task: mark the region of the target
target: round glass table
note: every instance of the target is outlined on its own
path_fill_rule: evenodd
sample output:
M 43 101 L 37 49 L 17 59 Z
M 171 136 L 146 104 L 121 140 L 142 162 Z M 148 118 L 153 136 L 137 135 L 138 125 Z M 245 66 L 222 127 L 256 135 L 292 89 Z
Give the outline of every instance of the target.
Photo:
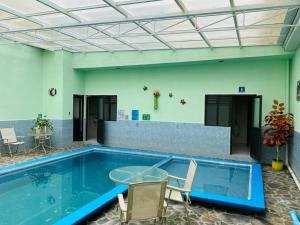
M 109 173 L 109 176 L 111 180 L 117 183 L 126 184 L 132 184 L 146 182 L 157 182 L 162 181 L 167 179 L 168 175 L 167 171 L 164 170 L 159 168 L 148 166 L 128 166 L 126 167 L 116 168 Z

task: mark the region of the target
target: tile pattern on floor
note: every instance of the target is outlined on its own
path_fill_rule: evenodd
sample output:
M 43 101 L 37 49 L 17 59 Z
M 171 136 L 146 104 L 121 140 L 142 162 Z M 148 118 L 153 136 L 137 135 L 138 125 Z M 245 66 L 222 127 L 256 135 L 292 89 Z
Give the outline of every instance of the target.
M 287 169 L 279 172 L 274 171 L 268 166 L 264 166 L 263 169 L 265 196 L 266 205 L 267 209 L 265 213 L 261 214 L 244 212 L 236 210 L 213 206 L 202 203 L 194 203 L 189 207 L 191 222 L 192 225 L 196 225 L 200 224 L 205 225 L 284 225 L 290 225 L 291 222 L 287 212 L 293 209 L 300 211 L 300 192 Z M 117 203 L 113 203 L 113 204 L 100 212 L 96 213 L 81 224 L 94 225 L 108 225 L 119 224 L 119 215 Z M 168 209 L 167 216 L 167 224 L 172 225 L 183 225 L 187 224 L 187 220 L 182 205 L 171 203 Z M 12 157 L 4 155 L 0 156 L 0 167 L 2 167 L 18 163 L 45 156 L 42 152 L 33 152 L 35 153 L 23 154 L 17 154 Z M 48 155 L 51 155 L 81 147 L 84 145 L 79 145 L 71 147 L 52 150 Z M 153 221 L 131 222 L 130 224 L 134 225 L 145 224 L 153 224 Z

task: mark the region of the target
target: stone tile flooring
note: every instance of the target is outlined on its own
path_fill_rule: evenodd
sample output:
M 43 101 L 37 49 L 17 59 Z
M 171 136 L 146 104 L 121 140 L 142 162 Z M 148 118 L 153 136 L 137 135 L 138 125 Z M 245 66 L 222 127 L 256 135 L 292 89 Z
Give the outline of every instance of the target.
M 202 203 L 193 203 L 190 207 L 191 224 L 194 225 L 198 224 L 207 225 L 260 225 L 264 224 L 269 225 L 288 225 L 292 224 L 288 215 L 288 211 L 294 209 L 300 211 L 300 192 L 287 169 L 280 172 L 272 171 L 269 166 L 264 166 L 263 169 L 265 196 L 266 205 L 267 209 L 265 213 L 258 214 L 254 213 L 243 212 L 236 210 L 213 206 Z M 119 224 L 119 213 L 117 207 L 117 203 L 113 203 L 113 204 L 100 212 L 96 213 L 90 217 L 84 222 L 81 224 L 92 225 L 108 225 Z M 167 217 L 167 224 L 172 225 L 183 225 L 187 224 L 186 218 L 182 206 L 177 204 L 171 203 L 168 210 Z M 23 154 L 17 154 L 12 157 L 4 155 L 0 156 L 0 167 L 14 164 L 44 156 L 43 152 L 33 152 L 35 153 Z M 81 147 L 80 145 L 69 148 L 65 148 L 53 150 L 49 153 L 49 155 Z M 153 221 L 144 221 L 142 222 L 136 222 L 130 224 L 153 224 Z

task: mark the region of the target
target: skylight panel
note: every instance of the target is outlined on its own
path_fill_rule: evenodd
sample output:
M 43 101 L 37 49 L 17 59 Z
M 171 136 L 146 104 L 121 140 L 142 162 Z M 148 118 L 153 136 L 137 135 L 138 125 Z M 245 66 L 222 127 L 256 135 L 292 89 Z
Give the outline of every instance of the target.
M 110 33 L 115 34 L 113 35 L 126 34 L 147 34 L 144 30 L 136 25 L 137 24 L 131 23 L 120 23 L 122 24 L 117 24 L 106 26 L 96 26 L 98 27 L 102 30 L 108 31 Z
M 259 25 L 266 24 L 278 24 L 284 23 L 284 21 L 287 11 L 287 9 L 280 9 L 278 10 L 271 10 L 267 11 L 253 12 L 238 14 L 237 17 L 238 22 L 239 26 Z
M 73 28 L 69 28 L 65 29 L 65 30 L 83 38 L 95 37 L 99 37 L 99 33 L 100 35 L 102 34 L 98 31 L 92 28 L 88 27 L 75 27 Z M 104 36 L 103 33 L 102 36 Z
M 34 28 L 41 27 L 37 24 L 24 19 L 18 18 L 19 19 L 15 19 L 0 21 L 0 25 L 2 25 L 10 28 L 11 29 L 19 29 Z
M 125 40 L 130 43 L 148 43 L 146 42 L 151 43 L 161 43 L 158 40 L 153 37 L 149 35 L 147 36 L 126 36 L 121 38 L 124 40 Z
M 132 48 L 128 46 L 123 44 L 115 45 L 108 44 L 104 46 L 114 51 L 122 51 L 133 50 Z
M 10 8 L 18 11 L 24 14 L 28 14 L 44 12 L 49 12 L 54 11 L 54 10 L 43 4 L 42 4 L 35 0 L 0 0 L 0 4 L 2 4 Z
M 152 31 L 157 32 L 164 30 L 164 31 L 168 31 L 189 30 L 193 30 L 194 28 L 189 20 L 183 19 L 175 19 L 171 20 L 166 20 L 154 21 L 146 25 L 144 25 L 152 30 Z
M 238 40 L 236 39 L 226 39 L 222 40 L 209 40 L 211 45 L 214 47 L 235 47 L 239 46 Z
M 209 40 L 212 39 L 222 38 L 233 39 L 237 38 L 236 31 L 234 30 L 230 30 L 226 31 L 218 31 L 208 32 L 204 32 L 205 35 Z
M 69 9 L 71 8 L 86 7 L 100 5 L 107 5 L 101 0 L 49 0 L 52 2 L 64 8 Z
M 86 45 L 86 43 L 80 41 L 75 39 L 71 40 L 59 41 L 56 43 L 62 43 L 62 44 L 70 47 L 75 46 L 79 46 Z
M 3 19 L 11 18 L 15 18 L 15 16 L 13 16 L 13 15 L 0 10 L 0 17 L 1 21 Z
M 254 37 L 275 36 L 279 36 L 281 31 L 281 28 L 279 27 L 277 28 L 268 28 L 254 29 L 250 29 L 240 30 L 240 34 L 242 38 L 250 37 Z
M 117 45 L 121 44 L 120 42 L 112 38 L 104 38 L 98 39 L 99 38 L 95 39 L 86 39 L 89 41 L 96 44 L 103 45 L 110 44 Z
M 55 31 L 49 30 L 42 30 L 40 31 L 28 32 L 34 35 L 38 35 L 42 37 L 45 37 L 46 39 L 53 40 L 62 40 L 67 39 L 67 40 L 71 38 L 67 36 Z
M 247 46 L 262 45 L 278 45 L 277 40 L 278 42 L 278 38 L 276 37 L 264 37 L 260 38 L 243 38 L 241 39 L 242 43 L 243 46 Z
M 252 5 L 255 4 L 270 4 L 284 2 L 287 0 L 234 0 L 236 6 Z
M 217 8 L 228 7 L 230 7 L 230 3 L 229 0 L 182 0 L 182 1 L 185 5 L 189 11 L 196 10 L 201 10 Z
M 192 33 L 187 33 L 171 34 L 159 35 L 159 37 L 161 37 L 165 40 L 169 42 L 176 41 L 185 41 L 198 40 L 202 40 L 201 36 L 198 33 L 194 32 L 190 32 Z
M 164 0 L 160 1 L 148 2 L 146 3 L 134 4 L 123 6 L 121 7 L 128 11 L 131 15 L 136 16 L 148 16 L 162 14 L 172 13 L 176 13 L 181 12 L 181 10 L 176 4 L 174 1 L 175 0 Z
M 160 42 L 155 42 L 151 43 L 151 42 L 149 43 L 135 43 L 134 45 L 140 49 L 145 50 L 163 49 L 167 49 L 169 48 Z
M 231 13 L 226 15 L 211 16 L 203 17 L 198 17 L 197 19 L 197 23 L 200 28 L 213 28 L 230 27 L 234 27 L 234 21 Z
M 95 9 L 88 10 L 84 10 L 73 12 L 73 13 L 79 16 L 88 21 L 108 21 L 116 19 L 124 19 L 125 17 L 121 14 L 112 8 L 97 8 Z
M 96 51 L 94 52 L 99 51 L 106 51 L 100 48 L 98 48 L 94 46 L 87 45 L 85 46 L 80 46 L 73 48 L 77 50 L 77 51 L 86 52 L 91 52 Z
M 200 48 L 207 47 L 206 43 L 204 41 L 200 41 L 194 40 L 196 41 L 184 41 L 170 42 L 171 45 L 176 48 Z
M 54 13 L 56 14 L 52 14 L 40 16 L 33 17 L 38 20 L 45 24 L 52 25 L 62 25 L 75 24 L 79 22 L 61 13 Z

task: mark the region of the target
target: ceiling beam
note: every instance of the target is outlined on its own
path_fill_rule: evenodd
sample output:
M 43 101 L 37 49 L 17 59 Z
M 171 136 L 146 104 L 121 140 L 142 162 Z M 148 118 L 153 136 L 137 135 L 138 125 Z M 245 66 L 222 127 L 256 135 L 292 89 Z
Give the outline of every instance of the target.
M 209 41 L 205 35 L 201 32 L 199 27 L 195 19 L 191 18 L 188 19 L 192 25 L 196 30 L 197 32 L 204 41 L 209 47 L 212 47 Z M 184 13 L 188 12 L 188 11 L 184 4 L 181 0 L 175 0 L 175 1 L 177 5 L 182 11 Z
M 233 19 L 235 28 L 238 41 L 240 47 L 242 47 L 241 37 L 240 36 L 240 32 L 238 28 L 239 27 L 237 17 L 235 12 L 233 12 L 232 15 L 233 15 Z M 235 6 L 234 0 L 230 0 L 230 4 L 233 9 Z

